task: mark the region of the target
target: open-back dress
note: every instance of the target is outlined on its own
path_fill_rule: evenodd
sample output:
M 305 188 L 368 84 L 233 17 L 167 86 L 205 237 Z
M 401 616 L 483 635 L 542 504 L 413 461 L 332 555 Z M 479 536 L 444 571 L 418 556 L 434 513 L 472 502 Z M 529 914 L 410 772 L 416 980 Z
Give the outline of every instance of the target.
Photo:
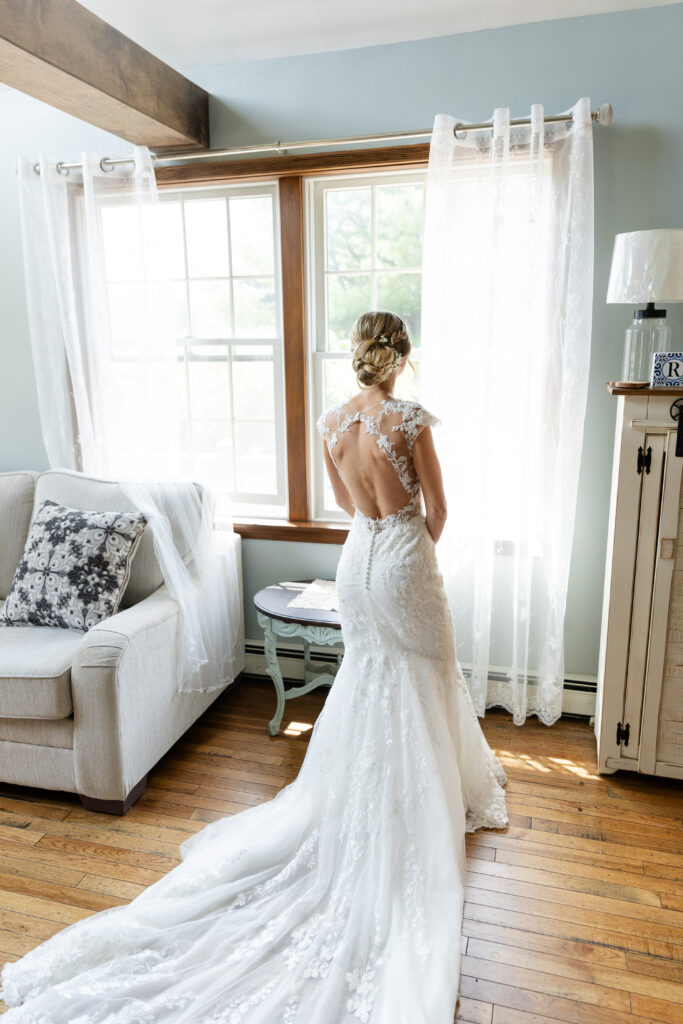
M 452 1024 L 458 988 L 467 830 L 506 826 L 505 772 L 482 734 L 456 654 L 452 622 L 432 539 L 421 507 L 421 490 L 412 460 L 413 443 L 422 429 L 439 421 L 417 403 L 388 398 L 374 414 L 340 404 L 321 416 L 317 425 L 334 460 L 344 447 L 373 439 L 400 482 L 406 501 L 381 519 L 356 511 L 338 564 L 337 589 L 344 644 L 343 662 L 312 732 L 299 776 L 269 801 L 211 823 L 180 846 L 182 862 L 126 905 L 104 910 L 69 926 L 2 970 L 2 995 L 12 1008 L 3 1019 L 10 1024 L 352 1024 Z

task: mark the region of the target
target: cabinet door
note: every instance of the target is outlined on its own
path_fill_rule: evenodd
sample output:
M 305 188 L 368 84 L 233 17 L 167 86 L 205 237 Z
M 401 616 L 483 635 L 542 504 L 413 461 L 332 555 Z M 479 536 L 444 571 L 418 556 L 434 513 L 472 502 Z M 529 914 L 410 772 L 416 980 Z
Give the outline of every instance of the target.
M 633 595 L 623 716 L 624 729 L 628 724 L 628 742 L 625 738 L 621 744 L 621 756 L 633 761 L 633 769 L 638 769 L 640 735 L 648 651 L 662 490 L 664 457 L 668 434 L 652 433 L 645 436 L 644 451 L 651 447 L 650 472 L 643 472 L 639 513 L 633 589 Z
M 657 465 L 653 470 L 651 456 L 649 474 L 644 464 L 638 473 L 639 453 L 644 456 L 652 439 L 648 438 L 647 397 L 643 395 L 619 396 L 615 429 L 615 444 L 610 505 L 610 524 L 607 543 L 595 725 L 599 771 L 613 771 L 619 768 L 637 769 L 637 748 L 620 740 L 624 733 L 627 720 L 624 714 L 634 592 L 634 570 L 638 549 L 639 522 L 643 488 L 650 489 L 657 474 Z M 624 756 L 630 756 L 632 760 L 624 762 Z
M 672 430 L 667 438 L 657 541 L 649 641 L 640 743 L 639 770 L 644 773 L 671 775 L 666 765 L 683 767 L 683 614 L 683 535 L 681 531 L 681 486 L 683 459 L 675 456 L 676 434 Z

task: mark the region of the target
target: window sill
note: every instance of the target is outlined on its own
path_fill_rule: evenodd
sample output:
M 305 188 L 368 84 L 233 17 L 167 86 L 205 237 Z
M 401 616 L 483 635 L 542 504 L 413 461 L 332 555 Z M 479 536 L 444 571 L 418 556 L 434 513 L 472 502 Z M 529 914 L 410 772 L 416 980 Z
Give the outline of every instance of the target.
M 233 531 L 245 539 L 274 540 L 285 540 L 342 545 L 347 536 L 350 523 L 331 521 L 309 521 L 299 522 L 286 520 L 242 518 L 233 522 Z

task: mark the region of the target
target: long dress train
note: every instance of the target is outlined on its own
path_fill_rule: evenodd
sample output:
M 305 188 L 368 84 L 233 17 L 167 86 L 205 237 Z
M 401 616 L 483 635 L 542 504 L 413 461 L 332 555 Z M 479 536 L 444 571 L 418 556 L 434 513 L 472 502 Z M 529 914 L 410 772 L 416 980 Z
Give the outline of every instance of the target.
M 298 777 L 269 801 L 210 824 L 180 846 L 182 862 L 127 905 L 104 910 L 64 929 L 2 971 L 2 997 L 12 1008 L 3 1019 L 10 1024 L 326 1024 L 452 1024 L 459 981 L 466 831 L 507 825 L 503 769 L 482 734 L 456 654 L 452 622 L 432 539 L 413 496 L 405 509 L 379 520 L 356 511 L 338 564 L 337 585 L 345 649 L 341 666 L 314 727 Z M 395 403 L 410 440 L 430 416 L 421 406 Z

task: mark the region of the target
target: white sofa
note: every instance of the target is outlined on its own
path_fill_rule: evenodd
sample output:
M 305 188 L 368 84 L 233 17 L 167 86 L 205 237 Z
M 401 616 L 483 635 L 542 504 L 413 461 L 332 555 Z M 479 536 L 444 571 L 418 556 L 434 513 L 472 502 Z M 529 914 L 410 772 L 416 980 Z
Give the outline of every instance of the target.
M 154 551 L 152 535 L 146 530 L 132 561 L 130 577 L 118 612 L 88 632 L 36 626 L 0 626 L 0 782 L 78 793 L 85 808 L 123 815 L 145 789 L 148 772 L 222 691 L 178 694 L 176 651 L 179 625 L 179 608 L 166 589 Z M 60 469 L 40 473 L 24 472 L 0 473 L 0 608 L 4 603 L 25 544 L 33 511 L 45 498 L 82 510 L 125 511 L 133 508 L 117 483 Z M 225 542 L 235 544 L 241 584 L 241 537 L 228 532 Z M 244 659 L 244 614 L 241 605 L 240 648 Z M 183 552 L 188 562 L 192 553 Z

